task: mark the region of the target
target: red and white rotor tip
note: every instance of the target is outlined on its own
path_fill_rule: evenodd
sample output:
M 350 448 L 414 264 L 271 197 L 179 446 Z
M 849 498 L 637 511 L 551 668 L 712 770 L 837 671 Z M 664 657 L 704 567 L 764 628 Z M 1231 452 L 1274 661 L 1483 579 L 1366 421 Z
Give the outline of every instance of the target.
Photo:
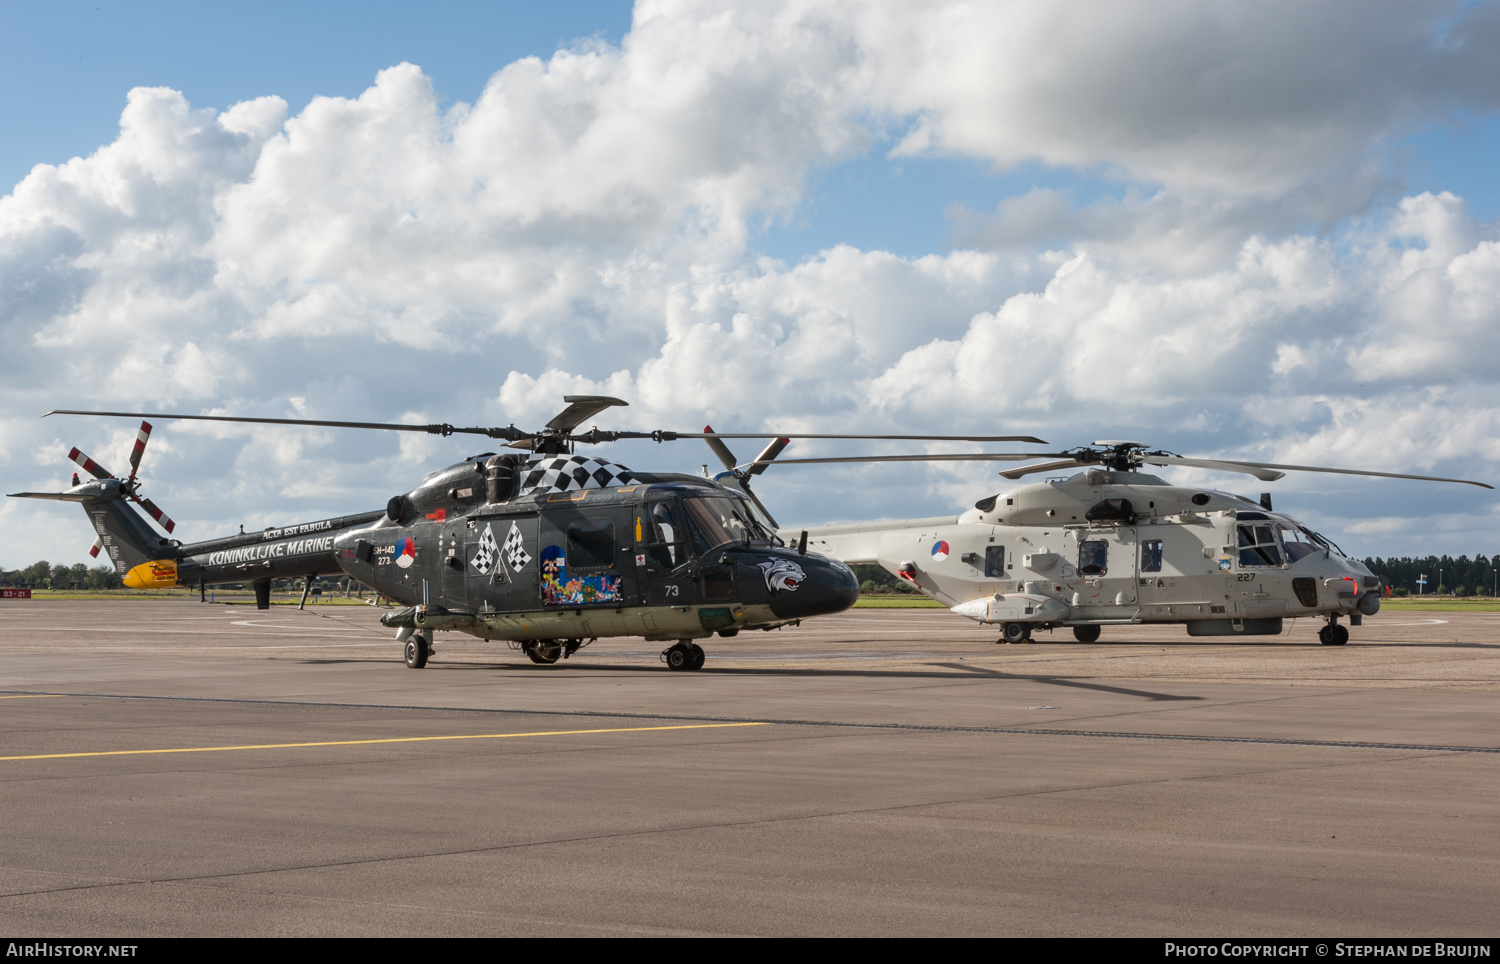
M 170 534 L 175 529 L 175 522 L 165 515 L 150 499 L 140 498 L 132 496 L 164 530 Z
M 99 479 L 113 478 L 112 473 L 94 461 L 75 446 L 68 453 L 68 458 Z
M 136 476 L 144 451 L 151 432 L 151 426 L 148 422 L 142 421 L 140 428 L 130 456 L 131 471 L 129 478 L 133 481 Z

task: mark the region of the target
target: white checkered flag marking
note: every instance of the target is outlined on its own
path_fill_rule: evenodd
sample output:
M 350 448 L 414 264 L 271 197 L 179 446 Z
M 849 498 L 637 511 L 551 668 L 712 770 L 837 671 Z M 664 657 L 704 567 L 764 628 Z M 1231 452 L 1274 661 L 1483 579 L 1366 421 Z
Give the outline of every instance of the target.
M 528 564 L 531 558 L 524 548 L 522 534 L 514 520 L 503 545 L 503 556 L 505 561 L 513 571 L 519 572 Z
M 499 546 L 493 534 L 492 528 L 488 523 L 479 542 L 479 548 L 472 562 L 473 567 L 481 574 L 489 574 L 494 566 L 499 552 Z

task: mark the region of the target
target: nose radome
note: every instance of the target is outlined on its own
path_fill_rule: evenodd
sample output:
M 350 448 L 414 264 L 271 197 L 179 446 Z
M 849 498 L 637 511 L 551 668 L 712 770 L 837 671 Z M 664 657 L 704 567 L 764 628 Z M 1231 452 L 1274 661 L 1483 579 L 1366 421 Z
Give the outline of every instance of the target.
M 848 567 L 827 558 L 809 554 L 798 557 L 797 564 L 803 569 L 804 577 L 795 589 L 783 589 L 771 597 L 771 610 L 780 618 L 802 618 L 841 612 L 851 607 L 858 598 L 858 582 Z

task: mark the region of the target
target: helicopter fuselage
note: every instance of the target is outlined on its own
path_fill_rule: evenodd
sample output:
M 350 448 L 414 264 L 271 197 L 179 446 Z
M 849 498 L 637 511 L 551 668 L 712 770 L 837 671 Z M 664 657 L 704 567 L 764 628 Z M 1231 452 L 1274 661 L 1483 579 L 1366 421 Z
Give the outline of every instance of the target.
M 386 509 L 176 547 L 129 569 L 126 584 L 148 586 L 253 583 L 264 598 L 271 579 L 345 574 L 406 607 L 383 617 L 386 626 L 426 634 L 442 629 L 520 643 L 568 641 L 571 653 L 585 639 L 627 635 L 680 641 L 737 634 L 741 629 L 769 629 L 849 608 L 859 591 L 851 569 L 838 561 L 779 545 L 757 524 L 744 494 L 693 476 L 632 473 L 632 484 L 511 495 L 488 484 L 482 456 L 430 474 L 417 489 L 392 499 Z
M 1194 637 L 1280 634 L 1285 618 L 1320 617 L 1328 622 L 1325 642 L 1343 642 L 1348 631 L 1336 625 L 1340 616 L 1357 625 L 1380 608 L 1380 581 L 1362 564 L 1345 556 L 1328 540 L 1266 505 L 1226 492 L 1170 485 L 1144 473 L 1091 469 L 1068 478 L 1030 484 L 981 501 L 960 516 L 809 528 L 808 547 L 851 563 L 876 563 L 966 617 L 1002 625 L 1004 637 L 1017 642 L 1039 628 L 1182 622 Z M 1097 630 L 1078 629 L 1079 638 L 1097 637 Z

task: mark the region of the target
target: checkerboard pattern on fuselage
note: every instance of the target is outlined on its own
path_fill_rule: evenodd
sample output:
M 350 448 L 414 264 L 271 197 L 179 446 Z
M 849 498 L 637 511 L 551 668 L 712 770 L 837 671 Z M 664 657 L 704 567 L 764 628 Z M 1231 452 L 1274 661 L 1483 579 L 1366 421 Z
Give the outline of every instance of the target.
M 584 456 L 572 455 L 568 456 L 552 456 L 528 462 L 523 466 L 524 475 L 520 491 L 521 496 L 535 492 L 562 492 L 593 488 L 604 488 L 628 485 L 634 481 L 631 471 L 623 466 L 606 460 Z

